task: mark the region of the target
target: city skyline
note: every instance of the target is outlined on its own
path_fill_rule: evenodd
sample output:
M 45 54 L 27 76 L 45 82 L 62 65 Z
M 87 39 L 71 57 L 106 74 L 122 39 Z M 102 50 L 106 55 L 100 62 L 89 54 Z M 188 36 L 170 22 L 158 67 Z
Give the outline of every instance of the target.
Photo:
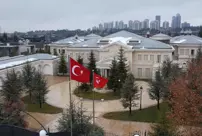
M 126 28 L 134 30 L 148 29 L 148 28 L 152 29 L 159 30 L 162 28 L 166 30 L 171 29 L 169 28 L 173 29 L 180 28 L 185 29 L 183 28 L 188 28 L 193 25 L 190 23 L 186 21 L 183 22 L 182 20 L 182 16 L 178 13 L 176 15 L 172 16 L 172 17 L 171 21 L 165 20 L 161 20 L 161 15 L 156 15 L 154 20 L 144 19 L 143 21 L 139 20 L 129 20 L 128 23 L 121 20 L 122 21 L 114 21 L 101 23 L 97 26 L 93 26 L 92 28 L 93 30 L 97 30 L 97 29 L 101 31 L 103 30 L 115 28 L 116 29 L 122 29 Z
M 52 0 L 45 0 L 41 1 L 37 0 L 33 1 L 20 0 L 16 1 L 12 0 L 8 0 L 6 1 L 2 1 L 0 7 L 4 12 L 0 12 L 0 26 L 3 31 L 10 32 L 17 31 L 24 32 L 32 30 L 43 30 L 72 29 L 84 29 L 91 28 L 96 25 L 103 22 L 108 22 L 114 20 L 123 20 L 124 22 L 128 22 L 128 20 L 141 20 L 141 21 L 145 19 L 154 20 L 156 15 L 161 15 L 161 26 L 163 21 L 171 21 L 172 16 L 176 14 L 176 13 L 180 13 L 182 17 L 182 22 L 186 21 L 194 25 L 202 25 L 201 10 L 200 6 L 202 3 L 202 1 L 195 0 L 191 1 L 187 0 L 183 0 L 173 1 L 175 0 L 168 1 L 156 0 L 152 1 L 142 0 L 132 0 L 120 1 L 118 2 L 114 0 L 109 1 L 103 0 L 99 0 L 94 1 L 92 0 L 75 2 L 77 1 L 71 1 L 61 0 L 60 2 Z

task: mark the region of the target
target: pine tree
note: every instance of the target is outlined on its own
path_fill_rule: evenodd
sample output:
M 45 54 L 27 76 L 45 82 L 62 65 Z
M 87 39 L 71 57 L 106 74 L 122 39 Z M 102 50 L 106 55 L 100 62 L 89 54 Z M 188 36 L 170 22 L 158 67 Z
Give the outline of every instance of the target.
M 200 30 L 198 36 L 201 37 L 202 37 L 202 26 L 200 26 Z
M 135 103 L 135 100 L 139 99 L 138 90 L 138 88 L 136 84 L 135 83 L 135 79 L 132 73 L 129 73 L 127 77 L 126 76 L 126 81 L 125 81 L 121 90 L 121 96 L 122 100 L 121 101 L 124 108 L 129 108 L 129 110 L 130 116 L 132 113 L 132 107 L 136 107 L 137 105 L 137 103 Z
M 160 108 L 160 100 L 164 98 L 164 90 L 165 86 L 164 88 L 164 83 L 162 78 L 160 74 L 160 71 L 158 71 L 157 73 L 156 71 L 155 79 L 153 82 L 152 80 L 150 84 L 149 95 L 152 100 L 156 100 L 157 102 L 157 107 L 159 111 Z
M 61 72 L 64 76 L 65 73 L 67 73 L 67 64 L 65 60 L 64 54 L 63 53 L 60 57 L 59 71 L 60 74 Z
M 46 98 L 45 96 L 48 92 L 47 82 L 44 76 L 40 71 L 36 71 L 34 74 L 32 84 L 32 88 L 34 93 L 33 94 L 33 98 L 35 101 L 35 102 L 39 103 L 40 108 L 42 108 L 42 104 L 45 103 Z
M 26 92 L 28 92 L 31 102 L 32 102 L 32 98 L 33 90 L 31 85 L 33 80 L 33 77 L 35 72 L 35 68 L 28 62 L 27 61 L 26 65 L 23 66 L 22 71 L 22 78 L 23 82 Z
M 7 71 L 6 76 L 6 78 L 2 80 L 2 89 L 0 90 L 1 92 L 2 97 L 3 95 L 4 100 L 9 101 L 18 101 L 21 96 L 21 95 L 23 91 L 23 89 L 21 77 L 20 75 L 16 73 L 14 69 L 10 70 L 12 71 Z
M 98 73 L 98 71 L 96 67 L 96 60 L 94 54 L 93 50 L 92 52 L 91 50 L 90 55 L 88 58 L 89 62 L 88 64 L 88 68 L 91 72 L 90 77 L 90 82 L 92 85 L 93 74 L 92 70 L 95 72 L 93 73 Z
M 78 135 L 95 136 L 96 134 L 100 134 L 97 136 L 104 136 L 104 132 L 103 129 L 97 126 L 93 126 L 91 123 L 92 116 L 87 116 L 86 112 L 83 108 L 79 106 L 75 106 L 74 102 L 72 105 L 72 110 L 70 110 L 70 105 L 67 109 L 65 113 L 63 113 L 62 117 L 58 120 L 58 124 L 59 124 L 57 127 L 59 131 L 66 132 L 70 132 L 71 130 L 70 131 L 71 115 L 72 117 L 72 125 L 73 133 L 74 135 Z
M 120 80 L 121 85 L 120 83 L 121 87 L 120 85 L 121 88 L 127 76 L 128 70 L 128 68 L 126 62 L 127 61 L 125 57 L 124 56 L 124 51 L 122 47 L 119 49 L 118 62 L 118 67 L 117 65 L 118 74 L 117 78 L 120 79 Z
M 77 62 L 82 65 L 83 65 L 83 58 L 81 58 L 80 54 L 77 59 Z
M 118 88 L 120 86 L 118 85 L 119 83 L 117 77 L 118 74 L 117 69 L 117 62 L 114 56 L 114 60 L 113 58 L 112 63 L 110 67 L 110 74 L 109 79 L 107 85 L 109 89 L 113 89 L 113 90 L 115 93 Z
M 202 58 L 202 50 L 200 46 L 197 51 L 196 58 L 194 59 L 196 63 L 199 63 Z

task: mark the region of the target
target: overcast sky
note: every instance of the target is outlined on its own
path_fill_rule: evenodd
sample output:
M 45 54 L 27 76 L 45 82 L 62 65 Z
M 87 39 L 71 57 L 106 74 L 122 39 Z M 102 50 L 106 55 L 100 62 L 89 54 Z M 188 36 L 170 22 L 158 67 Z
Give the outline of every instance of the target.
M 167 20 L 170 22 L 173 15 L 176 15 L 176 13 L 180 13 L 182 17 L 182 21 L 187 21 L 194 25 L 202 25 L 202 0 L 0 0 L 0 22 L 1 32 L 26 31 L 32 30 L 69 29 L 85 29 L 104 22 L 111 21 L 122 20 L 126 23 L 128 23 L 128 20 L 139 20 L 141 21 L 147 18 L 154 21 L 155 15 L 161 15 L 162 21 Z

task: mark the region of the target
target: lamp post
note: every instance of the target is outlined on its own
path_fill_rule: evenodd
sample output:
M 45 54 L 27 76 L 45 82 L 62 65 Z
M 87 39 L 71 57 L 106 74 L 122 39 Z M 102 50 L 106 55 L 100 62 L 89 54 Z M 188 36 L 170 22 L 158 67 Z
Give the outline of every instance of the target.
M 142 93 L 143 87 L 141 85 L 140 90 L 140 111 L 142 108 Z

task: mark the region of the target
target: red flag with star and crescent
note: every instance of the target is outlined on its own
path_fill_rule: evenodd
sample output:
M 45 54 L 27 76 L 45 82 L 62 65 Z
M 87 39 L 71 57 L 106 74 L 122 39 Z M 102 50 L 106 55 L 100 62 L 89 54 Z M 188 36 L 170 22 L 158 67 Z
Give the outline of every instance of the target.
M 90 82 L 90 71 L 82 65 L 80 64 L 76 61 L 70 57 L 70 76 L 71 80 L 75 80 L 79 82 L 86 83 Z
M 107 84 L 108 80 L 109 79 L 104 78 L 101 76 L 95 73 L 94 72 L 93 79 L 94 88 L 102 88 Z

